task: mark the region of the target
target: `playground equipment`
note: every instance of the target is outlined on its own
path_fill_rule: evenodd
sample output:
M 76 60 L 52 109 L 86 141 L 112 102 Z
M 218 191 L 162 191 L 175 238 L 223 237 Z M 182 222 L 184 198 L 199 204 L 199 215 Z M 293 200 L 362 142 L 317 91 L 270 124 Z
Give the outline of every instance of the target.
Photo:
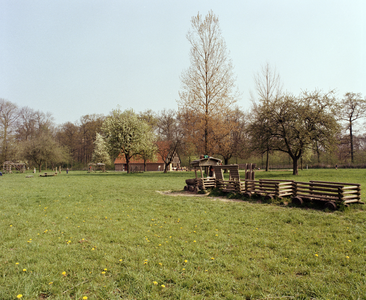
M 215 177 L 213 173 L 211 168 L 220 164 L 221 160 L 216 158 L 210 157 L 206 157 L 193 161 L 189 164 L 194 168 L 195 174 L 195 179 L 186 179 L 186 185 L 183 190 L 194 192 L 198 192 L 200 190 L 204 190 L 210 188 L 216 187 Z M 200 171 L 200 177 L 198 177 L 197 171 Z
M 103 172 L 107 171 L 105 169 L 105 164 L 103 163 L 89 163 L 88 166 L 88 172 L 96 172 L 96 170 L 101 170 Z
M 210 188 L 216 188 L 223 192 L 242 194 L 247 197 L 257 196 L 261 196 L 268 200 L 275 198 L 280 199 L 284 197 L 291 197 L 292 203 L 301 205 L 306 201 L 319 201 L 324 202 L 324 207 L 334 211 L 338 206 L 343 205 L 347 206 L 351 203 L 356 203 L 365 204 L 360 200 L 361 188 L 360 184 L 352 183 L 329 182 L 323 181 L 298 182 L 291 180 L 266 179 L 254 180 L 254 172 L 255 166 L 252 164 L 246 164 L 245 169 L 245 180 L 240 180 L 239 165 L 219 165 L 217 159 L 215 159 L 216 165 L 212 163 L 215 161 L 211 158 L 210 163 L 206 160 L 200 160 L 192 162 L 195 168 L 200 168 L 202 177 L 198 179 L 196 171 L 196 179 L 187 179 L 186 182 L 185 190 L 196 192 Z M 202 168 L 211 164 L 214 171 L 212 176 L 204 178 Z M 223 172 L 225 169 L 229 174 L 229 179 L 225 179 Z
M 13 168 L 19 172 L 24 174 L 25 170 L 26 163 L 22 162 L 18 162 L 6 161 L 3 164 L 3 169 L 4 173 L 12 173 L 12 168 Z

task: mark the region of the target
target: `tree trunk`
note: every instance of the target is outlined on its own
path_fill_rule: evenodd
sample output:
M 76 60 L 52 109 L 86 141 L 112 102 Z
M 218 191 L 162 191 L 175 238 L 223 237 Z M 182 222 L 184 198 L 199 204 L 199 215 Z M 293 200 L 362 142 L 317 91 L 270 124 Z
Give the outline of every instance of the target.
M 165 173 L 167 173 L 168 165 L 169 167 L 170 163 L 165 163 L 164 172 Z
M 147 170 L 147 166 L 146 159 L 144 159 L 144 172 L 148 171 Z
M 129 155 L 125 154 L 126 163 L 127 173 L 130 173 L 130 159 Z
M 41 173 L 41 169 L 42 163 L 41 163 L 37 166 L 39 166 L 39 173 Z
M 303 158 L 301 156 L 301 170 L 303 170 Z
M 205 122 L 205 134 L 204 149 L 205 152 L 204 155 L 208 155 L 208 123 L 207 116 L 204 118 L 206 119 Z
M 268 173 L 269 169 L 269 147 L 267 147 L 266 156 L 266 170 Z
M 352 164 L 354 161 L 354 151 L 353 140 L 353 136 L 352 123 L 350 120 L 350 140 L 351 160 Z
M 293 175 L 298 175 L 298 157 L 292 157 L 293 161 Z

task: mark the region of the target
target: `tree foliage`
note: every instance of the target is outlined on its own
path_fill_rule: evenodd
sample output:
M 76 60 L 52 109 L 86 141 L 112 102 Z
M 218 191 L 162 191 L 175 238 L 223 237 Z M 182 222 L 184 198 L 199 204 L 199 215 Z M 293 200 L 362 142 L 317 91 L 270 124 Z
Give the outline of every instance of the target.
M 132 109 L 122 112 L 118 109 L 112 111 L 110 115 L 105 120 L 102 127 L 107 142 L 109 154 L 115 158 L 120 154 L 125 156 L 127 167 L 127 172 L 130 172 L 129 164 L 131 159 L 135 156 L 140 155 L 150 147 L 155 147 L 151 142 L 153 133 L 150 126 L 145 122 L 139 119 Z
M 110 164 L 111 162 L 107 147 L 107 145 L 103 137 L 103 136 L 98 133 L 96 133 L 96 138 L 94 144 L 95 145 L 92 157 L 92 162 L 97 163 L 99 163 Z
M 246 126 L 247 126 L 245 114 L 238 108 L 228 111 L 226 115 L 221 118 L 216 120 L 216 131 L 214 135 L 215 139 L 215 153 L 216 153 L 222 156 L 225 165 L 229 164 L 229 160 L 234 156 L 239 157 L 244 157 L 246 152 L 247 144 Z
M 22 143 L 22 147 L 23 157 L 27 160 L 35 163 L 38 167 L 40 173 L 41 171 L 42 164 L 49 162 L 53 164 L 56 164 L 66 160 L 65 153 L 64 149 L 58 144 L 50 133 L 46 131 L 40 132 L 37 136 Z
M 339 130 L 339 126 L 336 120 L 334 106 L 335 100 L 332 92 L 323 94 L 317 91 L 309 93 L 305 92 L 298 97 L 289 94 L 278 97 L 267 103 L 263 102 L 254 106 L 252 113 L 254 117 L 249 127 L 249 131 L 252 143 L 261 143 L 264 135 L 271 138 L 274 151 L 281 151 L 287 153 L 291 158 L 293 162 L 293 174 L 298 175 L 298 161 L 307 149 L 314 149 L 315 143 L 325 149 L 329 150 L 336 141 L 336 135 Z

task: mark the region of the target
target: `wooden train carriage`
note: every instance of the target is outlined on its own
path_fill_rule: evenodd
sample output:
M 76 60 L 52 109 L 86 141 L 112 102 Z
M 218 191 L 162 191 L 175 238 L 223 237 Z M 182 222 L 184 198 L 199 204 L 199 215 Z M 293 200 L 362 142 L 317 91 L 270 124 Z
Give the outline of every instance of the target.
M 245 184 L 244 191 L 245 195 L 249 197 L 253 195 L 257 195 L 264 196 L 269 199 L 276 198 L 281 198 L 285 197 L 292 196 L 293 192 L 293 181 L 289 180 L 277 180 L 265 179 L 261 179 L 257 181 L 253 180 L 246 180 L 244 184 Z
M 341 204 L 358 203 L 362 203 L 360 197 L 360 184 L 350 183 L 331 182 L 321 181 L 312 181 L 308 182 L 293 182 L 293 195 L 292 202 L 299 205 L 302 205 L 304 201 L 325 201 L 325 207 L 333 210 L 337 208 L 337 205 Z

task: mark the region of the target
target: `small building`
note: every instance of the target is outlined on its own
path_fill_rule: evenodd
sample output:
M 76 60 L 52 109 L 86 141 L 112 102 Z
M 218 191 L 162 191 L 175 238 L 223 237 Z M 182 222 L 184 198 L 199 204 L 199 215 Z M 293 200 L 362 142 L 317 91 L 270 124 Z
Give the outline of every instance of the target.
M 156 154 L 156 158 L 153 160 L 147 160 L 146 163 L 147 171 L 164 171 L 165 163 L 162 159 L 160 155 Z M 140 172 L 144 171 L 144 160 L 141 158 L 132 158 L 129 163 L 130 167 L 130 171 L 135 172 Z M 126 161 L 125 156 L 120 154 L 116 159 L 114 163 L 115 167 L 115 171 L 127 171 L 127 165 Z M 180 160 L 178 155 L 175 152 L 172 162 L 168 167 L 168 172 L 180 167 Z

